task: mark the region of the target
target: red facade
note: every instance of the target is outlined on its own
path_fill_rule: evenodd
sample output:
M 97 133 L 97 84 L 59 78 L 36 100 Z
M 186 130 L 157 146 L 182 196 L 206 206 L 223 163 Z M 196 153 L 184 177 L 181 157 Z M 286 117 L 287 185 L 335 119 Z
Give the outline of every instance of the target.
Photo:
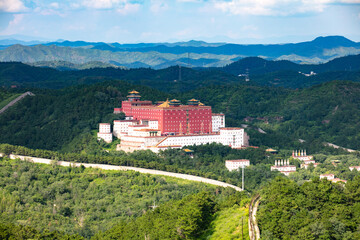
M 126 116 L 131 116 L 137 120 L 158 120 L 158 127 L 162 134 L 183 134 L 206 133 L 212 133 L 212 111 L 210 106 L 205 106 L 201 104 L 195 105 L 178 105 L 172 106 L 170 101 L 158 106 L 157 105 L 153 105 L 151 101 L 140 101 L 139 95 L 137 99 L 130 99 L 122 102 L 122 110 Z

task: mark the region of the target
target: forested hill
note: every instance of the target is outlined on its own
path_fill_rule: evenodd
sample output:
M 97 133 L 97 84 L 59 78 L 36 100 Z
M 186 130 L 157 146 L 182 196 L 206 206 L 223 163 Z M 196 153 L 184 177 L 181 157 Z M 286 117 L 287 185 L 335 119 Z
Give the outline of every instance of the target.
M 253 145 L 260 145 L 286 147 L 293 147 L 299 139 L 305 139 L 307 144 L 329 142 L 345 147 L 360 149 L 360 128 L 360 83 L 338 81 L 326 83 L 302 90 L 292 90 L 279 88 L 239 85 L 206 87 L 180 94 L 168 94 L 148 87 L 132 85 L 126 82 L 114 81 L 108 81 L 93 85 L 72 87 L 67 89 L 47 91 L 34 89 L 35 97 L 28 97 L 8 110 L 0 116 L 0 142 L 26 146 L 33 148 L 60 150 L 67 146 L 73 141 L 81 141 L 81 134 L 96 130 L 99 122 L 109 122 L 122 116 L 112 114 L 114 107 L 120 107 L 120 102 L 125 99 L 128 91 L 134 89 L 138 90 L 144 98 L 155 101 L 170 98 L 179 98 L 184 102 L 192 98 L 198 99 L 202 102 L 213 107 L 213 111 L 226 113 L 227 126 L 239 126 L 247 123 L 251 138 L 249 142 Z M 254 130 L 261 127 L 268 134 L 262 134 Z
M 280 146 L 287 146 L 291 147 L 297 139 L 303 139 L 309 142 L 329 142 L 355 149 L 360 149 L 359 139 L 360 141 L 360 84 L 351 82 L 335 81 L 300 90 L 289 90 L 277 88 L 271 88 L 239 85 L 235 86 L 208 87 L 183 94 L 182 99 L 188 99 L 191 95 L 212 106 L 215 112 L 222 112 L 226 114 L 227 118 L 227 122 L 234 126 L 238 126 L 243 123 L 248 124 L 251 138 L 251 144 L 255 145 Z M 251 126 L 261 127 L 268 134 L 262 134 L 252 130 Z
M 300 88 L 312 86 L 316 84 L 337 80 L 341 80 L 360 81 L 360 55 L 340 58 L 323 65 L 300 65 L 286 61 L 269 61 L 259 58 L 246 58 L 224 68 L 220 68 L 204 69 L 206 68 L 194 69 L 176 66 L 158 70 L 154 70 L 149 68 L 129 69 L 107 67 L 101 68 L 97 68 L 75 71 L 60 71 L 50 68 L 44 68 L 34 67 L 20 63 L 8 62 L 0 63 L 0 86 L 4 86 L 8 87 L 14 85 L 18 87 L 39 88 L 48 88 L 57 89 L 74 85 L 91 84 L 108 80 L 122 80 L 130 83 L 148 86 L 158 89 L 165 92 L 176 93 L 189 91 L 200 87 L 241 83 L 248 85 L 260 85 L 293 88 Z M 239 73 L 245 74 L 249 72 L 250 82 L 246 82 L 244 76 L 238 76 Z M 318 71 L 316 75 L 306 76 L 304 74 L 314 70 Z
M 0 115 L 0 122 L 1 142 L 43 149 L 54 149 L 59 150 L 82 133 L 89 133 L 91 129 L 96 129 L 99 122 L 111 122 L 115 119 L 121 119 L 122 115 L 113 115 L 113 107 L 121 107 L 121 101 L 126 99 L 129 91 L 136 89 L 141 93 L 144 99 L 154 100 L 166 100 L 170 95 L 144 86 L 136 86 L 125 82 L 113 81 L 94 85 L 73 87 L 61 90 L 38 90 L 34 89 L 35 97 L 29 97 L 24 99 Z
M 235 75 L 244 74 L 247 72 L 251 75 L 256 74 L 262 74 L 280 71 L 295 71 L 305 73 L 309 73 L 312 71 L 316 73 L 332 72 L 337 71 L 360 71 L 360 54 L 358 55 L 352 55 L 344 57 L 337 58 L 323 64 L 297 64 L 293 62 L 285 60 L 277 61 L 272 61 L 266 60 L 262 58 L 256 57 L 250 57 L 241 59 L 222 68 L 224 72 L 230 73 Z
M 45 68 L 33 67 L 25 64 L 8 62 L 9 63 L 0 63 L 0 86 L 4 86 L 8 87 L 14 85 L 21 87 L 50 88 L 57 89 L 74 85 L 91 84 L 108 80 L 122 80 L 131 83 L 140 85 L 150 86 L 163 91 L 170 92 L 182 92 L 191 90 L 204 86 L 236 83 L 242 80 L 235 76 L 217 70 L 199 71 L 188 68 L 171 67 L 160 70 L 155 70 L 148 68 L 131 69 L 109 68 L 98 68 L 76 71 L 60 71 L 50 68 Z

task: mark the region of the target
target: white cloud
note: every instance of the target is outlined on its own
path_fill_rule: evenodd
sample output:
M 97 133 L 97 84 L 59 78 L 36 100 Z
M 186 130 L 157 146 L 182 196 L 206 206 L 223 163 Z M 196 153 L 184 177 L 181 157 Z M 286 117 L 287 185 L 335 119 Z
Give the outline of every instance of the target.
M 50 4 L 50 7 L 53 8 L 58 9 L 59 7 L 59 3 L 58 2 L 54 2 Z
M 114 5 L 119 3 L 121 1 L 117 0 L 85 0 L 84 2 L 83 0 L 83 5 L 90 8 L 103 9 L 108 9 L 113 7 Z
M 258 29 L 258 27 L 254 25 L 244 25 L 242 28 L 242 30 L 247 31 L 257 31 Z
M 0 12 L 14 12 L 12 13 L 19 12 L 23 12 L 27 10 L 27 9 L 23 3 L 22 1 L 18 0 L 0 0 Z
M 82 2 L 82 6 L 89 8 L 100 9 L 112 9 L 122 15 L 125 15 L 137 12 L 139 9 L 141 5 L 140 4 L 135 2 L 133 3 L 129 0 L 85 0 Z M 77 9 L 80 6 L 76 6 Z
M 228 1 L 222 0 L 214 0 L 210 2 L 215 9 L 219 9 L 224 12 L 227 12 L 234 15 L 252 15 L 275 16 L 273 15 L 281 16 L 294 15 L 294 14 L 314 12 L 322 12 L 325 8 L 331 4 L 360 4 L 360 0 L 232 0 Z
M 355 4 L 360 4 L 360 0 L 341 0 L 340 2 L 344 3 Z
M 23 19 L 24 15 L 25 14 L 14 14 L 14 18 L 11 22 L 10 20 L 8 27 L 12 27 L 19 24 Z
M 175 0 L 178 2 L 187 2 L 196 3 L 200 3 L 204 1 L 202 0 Z
M 117 9 L 117 12 L 123 15 L 131 14 L 137 12 L 139 10 L 140 6 L 140 4 L 137 4 L 127 3 L 122 7 Z
M 151 0 L 151 4 L 150 9 L 153 13 L 157 13 L 167 10 L 169 7 L 167 3 L 165 2 L 167 1 L 159 0 Z
M 19 30 L 24 30 L 22 25 L 21 23 L 24 17 L 24 14 L 13 14 L 13 20 L 11 20 L 8 24 L 8 26 L 4 30 L 0 32 L 0 35 L 9 35 L 18 33 Z

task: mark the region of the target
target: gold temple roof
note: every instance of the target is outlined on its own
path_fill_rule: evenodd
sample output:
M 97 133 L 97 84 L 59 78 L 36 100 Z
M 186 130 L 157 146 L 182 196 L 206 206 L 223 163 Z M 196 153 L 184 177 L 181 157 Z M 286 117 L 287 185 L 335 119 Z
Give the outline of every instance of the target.
M 169 106 L 169 101 L 167 98 L 167 100 L 158 106 L 156 107 L 169 107 L 170 105 Z
M 140 93 L 134 90 L 128 93 L 133 94 L 138 94 Z

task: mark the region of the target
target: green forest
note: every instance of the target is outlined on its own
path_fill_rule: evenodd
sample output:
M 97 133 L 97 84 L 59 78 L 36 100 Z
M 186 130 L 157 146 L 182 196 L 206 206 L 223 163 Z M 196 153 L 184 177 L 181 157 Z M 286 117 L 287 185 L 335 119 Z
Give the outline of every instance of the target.
M 335 183 L 325 180 L 321 180 L 317 177 L 299 186 L 293 181 L 283 177 L 277 178 L 261 190 L 261 203 L 257 215 L 258 220 L 261 231 L 261 239 L 277 240 L 278 239 L 336 239 L 347 240 L 360 238 L 360 231 L 359 227 L 360 221 L 360 200 L 359 198 L 360 180 L 359 176 L 349 181 L 344 186 L 339 183 Z
M 226 114 L 226 126 L 244 126 L 250 137 L 250 144 L 256 146 L 265 146 L 283 148 L 306 148 L 313 152 L 323 149 L 323 142 L 329 142 L 345 147 L 355 149 L 359 148 L 360 84 L 346 81 L 336 81 L 319 85 L 301 90 L 293 90 L 280 88 L 239 85 L 227 86 L 213 86 L 201 88 L 185 93 L 171 94 L 143 86 L 135 85 L 120 81 L 108 81 L 86 86 L 76 86 L 58 90 L 32 89 L 36 96 L 26 98 L 0 115 L 0 143 L 8 143 L 38 149 L 65 150 L 71 148 L 73 141 L 81 142 L 83 136 L 98 128 L 98 122 L 111 122 L 116 119 L 122 119 L 123 115 L 113 115 L 113 107 L 121 107 L 121 101 L 125 99 L 129 90 L 135 89 L 141 93 L 143 98 L 154 101 L 176 98 L 184 102 L 192 98 L 200 99 L 204 103 L 213 107 L 213 112 L 221 112 Z M 14 94 L 17 90 L 2 90 L 3 94 Z M 258 132 L 260 127 L 266 134 Z M 306 140 L 301 144 L 298 139 Z
M 153 239 L 194 239 L 202 235 L 210 237 L 217 229 L 212 230 L 212 221 L 223 222 L 218 216 L 233 217 L 237 220 L 241 216 L 246 216 L 246 210 L 242 215 L 236 212 L 234 208 L 244 207 L 248 200 L 246 193 L 236 193 L 231 189 L 225 189 L 208 185 L 168 177 L 144 175 L 135 172 L 107 171 L 96 169 L 87 169 L 80 167 L 61 167 L 55 164 L 49 165 L 37 164 L 4 158 L 0 158 L 0 236 L 5 239 L 12 238 L 21 239 L 33 236 L 37 237 L 49 235 L 47 239 L 52 239 L 55 235 L 62 239 L 88 238 L 101 239 L 143 239 L 145 233 Z M 13 232 L 14 224 L 25 227 L 15 227 L 19 232 Z
M 360 86 L 358 73 L 354 71 L 325 72 L 309 78 L 288 70 L 263 73 L 251 76 L 251 82 L 245 83 L 239 76 L 223 73 L 224 69 L 195 69 L 181 68 L 181 82 L 178 67 L 159 70 L 141 68 L 132 70 L 108 68 L 99 68 L 76 71 L 59 71 L 52 69 L 31 67 L 20 63 L 0 63 L 0 107 L 25 91 L 32 91 L 36 96 L 28 96 L 0 115 L 0 153 L 25 155 L 53 159 L 53 165 L 40 165 L 1 157 L 0 162 L 0 239 L 215 239 L 248 239 L 248 208 L 251 197 L 257 194 L 261 196 L 258 218 L 262 239 L 359 239 L 359 194 L 360 172 L 349 170 L 349 166 L 360 166 L 360 152 L 350 153 L 341 148 L 328 147 L 325 143 L 333 143 L 345 148 L 360 149 Z M 115 150 L 118 139 L 111 144 L 96 140 L 98 123 L 124 119 L 124 114 L 113 114 L 113 107 L 119 107 L 130 91 L 135 89 L 140 92 L 142 99 L 157 101 L 176 98 L 183 102 L 195 98 L 212 107 L 213 112 L 226 114 L 226 126 L 243 127 L 250 137 L 250 148 L 236 149 L 218 144 L 185 147 L 194 151 L 193 159 L 181 149 L 168 149 L 157 154 L 150 151 L 137 151 L 130 153 Z M 242 171 L 227 171 L 224 162 L 231 159 L 249 159 L 252 165 L 245 169 L 244 192 L 166 177 L 145 175 L 134 172 L 105 171 L 96 169 L 61 167 L 55 163 L 62 161 L 130 166 L 161 170 L 210 178 L 242 187 Z M 289 159 L 293 149 L 306 149 L 319 164 L 316 168 L 300 169 L 300 161 L 290 158 L 290 163 L 297 166 L 298 170 L 287 178 L 277 171 L 269 171 L 275 160 Z M 333 173 L 336 177 L 349 181 L 345 184 L 319 180 L 319 174 Z M 270 147 L 279 151 L 276 155 L 265 151 Z M 276 78 L 280 84 L 268 84 Z M 17 88 L 7 88 L 14 83 Z M 233 72 L 237 66 L 230 66 Z

